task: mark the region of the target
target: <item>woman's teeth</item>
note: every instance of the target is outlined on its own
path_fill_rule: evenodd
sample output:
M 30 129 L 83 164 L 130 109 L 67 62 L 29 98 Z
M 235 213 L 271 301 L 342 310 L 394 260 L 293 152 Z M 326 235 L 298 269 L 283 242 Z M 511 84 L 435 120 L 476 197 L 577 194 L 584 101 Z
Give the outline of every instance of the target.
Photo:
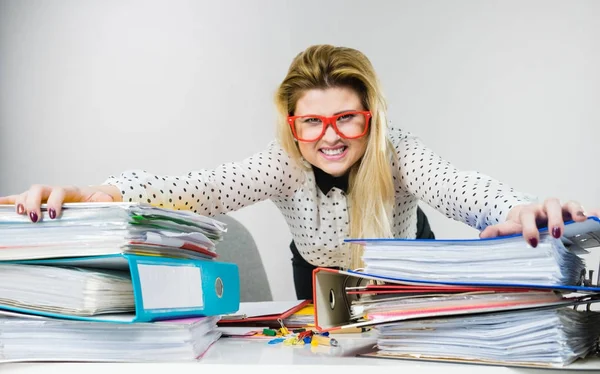
M 322 152 L 327 155 L 337 155 L 342 154 L 346 147 L 338 147 L 340 148 L 332 149 L 321 149 Z

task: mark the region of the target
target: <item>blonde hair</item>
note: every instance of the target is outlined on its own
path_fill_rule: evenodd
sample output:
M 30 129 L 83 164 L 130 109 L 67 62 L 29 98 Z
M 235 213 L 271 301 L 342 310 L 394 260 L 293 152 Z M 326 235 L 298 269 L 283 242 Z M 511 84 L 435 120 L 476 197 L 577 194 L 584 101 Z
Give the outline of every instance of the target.
M 325 45 L 315 45 L 298 54 L 289 67 L 287 75 L 278 88 L 275 99 L 279 117 L 278 122 L 278 139 L 284 150 L 301 164 L 302 156 L 287 121 L 287 116 L 294 113 L 297 101 L 308 90 L 335 87 L 346 87 L 354 89 L 361 98 L 364 107 L 372 113 L 365 154 L 350 170 L 348 196 L 349 222 L 349 234 L 350 238 L 392 237 L 391 214 L 394 202 L 394 187 L 392 177 L 391 163 L 394 156 L 393 147 L 387 136 L 386 102 L 372 64 L 364 54 L 355 49 Z M 360 245 L 352 244 L 351 255 L 346 266 L 352 269 L 362 267 L 362 253 Z

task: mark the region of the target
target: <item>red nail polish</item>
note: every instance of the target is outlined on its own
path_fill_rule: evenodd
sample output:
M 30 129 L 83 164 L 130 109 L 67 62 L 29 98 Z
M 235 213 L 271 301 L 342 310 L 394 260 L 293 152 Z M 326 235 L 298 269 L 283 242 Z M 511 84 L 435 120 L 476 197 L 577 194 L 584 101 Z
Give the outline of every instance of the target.
M 51 219 L 55 219 L 56 217 L 56 211 L 54 209 L 50 208 L 49 211 L 49 216 Z
M 38 218 L 38 217 L 37 213 L 33 212 L 30 212 L 29 215 L 32 222 L 37 222 Z
M 537 247 L 538 241 L 536 238 L 533 238 L 529 239 L 529 241 L 530 245 L 534 248 Z
M 17 207 L 17 213 L 19 214 L 23 214 L 24 212 L 24 208 L 22 204 L 18 204 Z
M 560 238 L 561 236 L 561 231 L 559 227 L 554 227 L 552 230 L 552 234 L 554 238 Z

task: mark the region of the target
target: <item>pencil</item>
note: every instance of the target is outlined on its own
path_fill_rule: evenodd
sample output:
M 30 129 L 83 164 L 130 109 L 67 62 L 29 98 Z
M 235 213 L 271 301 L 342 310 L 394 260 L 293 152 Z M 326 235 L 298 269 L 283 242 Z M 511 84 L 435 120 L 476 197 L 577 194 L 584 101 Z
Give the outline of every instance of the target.
M 328 337 L 317 335 L 312 335 L 311 345 L 317 345 L 334 346 L 338 346 L 338 342 L 336 339 Z

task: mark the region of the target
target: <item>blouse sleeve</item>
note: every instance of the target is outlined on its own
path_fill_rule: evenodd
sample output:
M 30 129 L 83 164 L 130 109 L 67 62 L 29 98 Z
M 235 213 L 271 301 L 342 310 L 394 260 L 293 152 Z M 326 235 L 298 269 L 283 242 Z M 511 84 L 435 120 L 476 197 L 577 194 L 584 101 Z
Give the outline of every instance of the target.
M 513 206 L 536 201 L 535 197 L 518 192 L 509 186 L 481 173 L 474 171 L 461 171 L 429 149 L 416 137 L 407 132 L 393 131 L 391 138 L 395 148 L 398 159 L 397 172 L 395 179 L 399 178 L 395 185 L 400 185 L 401 189 L 415 196 L 424 201 L 448 217 L 465 223 L 481 231 L 488 226 L 504 222 L 508 213 Z
M 303 173 L 301 169 L 276 142 L 271 142 L 267 150 L 256 154 L 240 162 L 225 163 L 213 169 L 202 169 L 190 172 L 186 175 L 176 176 L 155 175 L 144 170 L 134 170 L 126 171 L 117 176 L 110 176 L 103 184 L 118 186 L 124 202 L 143 202 L 162 207 L 181 210 L 190 210 L 200 214 L 211 216 L 236 210 L 254 203 L 271 198 L 292 196 L 303 181 Z

